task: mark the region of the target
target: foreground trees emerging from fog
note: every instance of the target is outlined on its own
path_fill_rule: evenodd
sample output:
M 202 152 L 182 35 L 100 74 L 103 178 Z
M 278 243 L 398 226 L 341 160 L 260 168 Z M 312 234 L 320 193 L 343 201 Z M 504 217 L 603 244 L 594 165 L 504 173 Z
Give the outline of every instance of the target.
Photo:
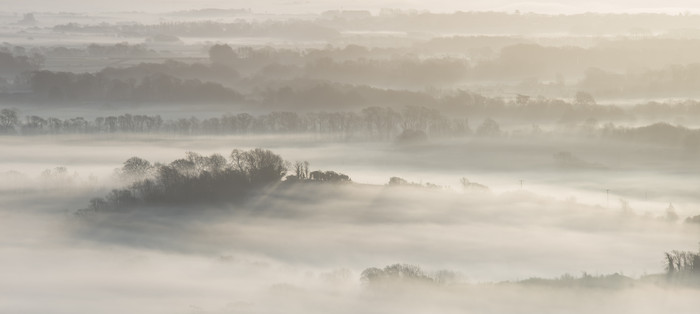
M 329 182 L 351 182 L 350 178 L 346 175 L 332 171 L 314 171 L 309 173 L 308 162 L 297 162 L 296 167 L 296 175 L 291 175 L 283 182 L 291 163 L 284 161 L 282 157 L 268 150 L 258 148 L 247 151 L 234 149 L 228 159 L 219 154 L 204 156 L 189 151 L 184 158 L 178 159 L 166 165 L 158 163 L 152 164 L 148 161 L 138 157 L 129 158 L 118 172 L 119 178 L 130 183 L 128 188 L 112 190 L 106 197 L 90 199 L 88 208 L 79 210 L 78 214 L 106 211 L 125 210 L 138 207 L 161 207 L 195 204 L 220 204 L 244 201 L 247 195 L 258 190 L 278 183 Z

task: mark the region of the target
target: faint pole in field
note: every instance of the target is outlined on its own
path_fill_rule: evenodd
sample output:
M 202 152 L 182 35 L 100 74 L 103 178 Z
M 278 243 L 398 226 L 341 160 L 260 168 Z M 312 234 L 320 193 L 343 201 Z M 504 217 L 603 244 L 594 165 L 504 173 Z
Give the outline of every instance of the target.
M 606 208 L 609 208 L 609 189 L 606 189 Z
M 524 180 L 521 179 L 520 182 L 520 188 L 522 191 L 523 187 L 523 184 Z

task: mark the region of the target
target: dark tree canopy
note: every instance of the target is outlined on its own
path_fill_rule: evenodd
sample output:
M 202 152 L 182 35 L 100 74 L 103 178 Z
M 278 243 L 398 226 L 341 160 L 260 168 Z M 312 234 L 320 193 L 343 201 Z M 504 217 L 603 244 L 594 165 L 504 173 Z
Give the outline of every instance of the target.
M 284 177 L 287 172 L 287 167 L 286 163 L 280 156 L 275 154 L 268 150 L 258 148 L 248 151 L 242 151 L 235 148 L 231 154 L 233 169 L 246 174 L 249 180 L 253 184 L 259 184 L 274 181 L 278 181 Z

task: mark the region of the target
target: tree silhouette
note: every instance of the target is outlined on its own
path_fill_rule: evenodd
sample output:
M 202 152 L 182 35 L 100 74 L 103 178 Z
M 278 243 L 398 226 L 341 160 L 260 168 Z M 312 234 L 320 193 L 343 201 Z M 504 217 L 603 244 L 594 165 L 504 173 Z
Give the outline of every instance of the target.
M 305 180 L 309 178 L 309 162 L 307 161 L 298 161 L 294 163 L 294 170 L 296 178 L 296 179 L 301 180 Z
M 121 175 L 123 179 L 129 180 L 133 180 L 142 179 L 150 175 L 153 169 L 153 167 L 150 162 L 144 159 L 137 157 L 132 157 L 125 161 L 121 170 Z
M 19 125 L 19 119 L 16 110 L 8 109 L 2 109 L 0 112 L 0 133 L 15 133 L 16 129 Z
M 408 264 L 392 264 L 381 269 L 374 267 L 368 268 L 363 271 L 360 276 L 360 280 L 365 284 L 371 286 L 384 286 L 392 284 L 398 284 L 435 283 L 435 279 L 427 275 L 419 266 Z
M 500 136 L 502 132 L 500 128 L 500 127 L 496 121 L 490 118 L 486 118 L 482 123 L 477 129 L 476 131 L 476 135 L 486 137 L 495 137 Z
M 258 148 L 248 151 L 241 151 L 235 148 L 231 154 L 232 162 L 234 169 L 246 174 L 249 181 L 253 184 L 257 184 L 278 181 L 284 177 L 287 171 L 287 167 L 286 163 L 280 156 L 275 154 L 268 150 Z
M 217 64 L 229 64 L 233 63 L 234 59 L 236 58 L 236 54 L 230 46 L 226 44 L 217 44 L 212 46 L 209 50 L 209 57 L 211 62 Z

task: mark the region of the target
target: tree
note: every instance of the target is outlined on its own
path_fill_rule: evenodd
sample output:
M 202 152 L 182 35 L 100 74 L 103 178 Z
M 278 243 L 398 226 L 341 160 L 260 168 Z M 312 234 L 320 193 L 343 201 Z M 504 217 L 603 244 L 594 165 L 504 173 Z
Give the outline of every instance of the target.
M 153 167 L 150 162 L 144 159 L 137 157 L 132 157 L 125 161 L 121 170 L 121 175 L 123 179 L 132 180 L 142 179 L 146 177 L 151 174 Z
M 198 175 L 199 173 L 197 170 L 195 162 L 188 159 L 178 159 L 170 163 L 170 166 L 180 174 L 189 177 L 193 177 Z
M 231 152 L 232 165 L 234 169 L 243 173 L 247 176 L 250 182 L 254 184 L 264 184 L 278 181 L 286 175 L 287 171 L 287 166 L 285 161 L 279 156 L 268 150 L 258 148 L 248 151 L 243 151 L 236 149 Z
M 234 60 L 236 58 L 236 54 L 230 46 L 226 44 L 216 44 L 209 49 L 209 57 L 211 62 L 217 64 L 231 64 Z
M 409 184 L 408 181 L 402 178 L 398 177 L 391 177 L 388 183 L 388 185 L 392 186 L 405 185 Z
M 480 136 L 489 137 L 494 137 L 499 136 L 503 133 L 500 129 L 500 127 L 496 121 L 490 118 L 486 118 L 482 123 L 477 129 L 476 131 L 476 135 Z
M 19 119 L 16 110 L 12 109 L 2 109 L 0 112 L 0 133 L 16 133 L 16 128 L 19 124 Z
M 696 276 L 700 275 L 700 253 L 697 253 L 689 251 L 684 251 L 673 250 L 673 251 L 664 253 L 664 263 L 668 278 L 679 279 L 691 275 Z
M 596 105 L 596 102 L 594 98 L 590 93 L 582 91 L 580 91 L 575 94 L 574 100 L 574 104 L 579 105 Z
M 382 269 L 376 268 L 374 267 L 365 269 L 361 274 L 361 281 L 366 284 L 371 285 L 398 283 L 433 283 L 436 281 L 427 275 L 419 266 L 408 264 L 395 264 L 387 266 Z
M 207 158 L 204 162 L 205 163 L 204 168 L 206 170 L 213 173 L 217 173 L 222 171 L 226 169 L 227 163 L 227 162 L 226 158 L 219 154 L 213 154 Z
M 298 180 L 305 180 L 309 178 L 309 162 L 307 161 L 299 161 L 295 162 L 294 167 L 295 175 Z
M 338 183 L 343 182 L 349 182 L 352 180 L 347 175 L 333 171 L 321 171 L 317 170 L 310 173 L 309 176 L 310 179 L 315 181 L 334 182 Z
M 106 200 L 109 203 L 115 208 L 119 209 L 120 208 L 126 208 L 133 205 L 137 200 L 133 195 L 130 190 L 122 189 L 118 190 L 114 189 L 107 195 Z
M 364 270 L 361 274 L 360 281 L 366 284 L 371 284 L 375 283 L 379 281 L 384 277 L 384 273 L 383 270 L 375 267 L 371 267 Z
M 35 19 L 34 13 L 25 13 L 23 16 L 22 20 L 19 21 L 18 24 L 23 25 L 35 25 L 37 22 L 36 17 Z

